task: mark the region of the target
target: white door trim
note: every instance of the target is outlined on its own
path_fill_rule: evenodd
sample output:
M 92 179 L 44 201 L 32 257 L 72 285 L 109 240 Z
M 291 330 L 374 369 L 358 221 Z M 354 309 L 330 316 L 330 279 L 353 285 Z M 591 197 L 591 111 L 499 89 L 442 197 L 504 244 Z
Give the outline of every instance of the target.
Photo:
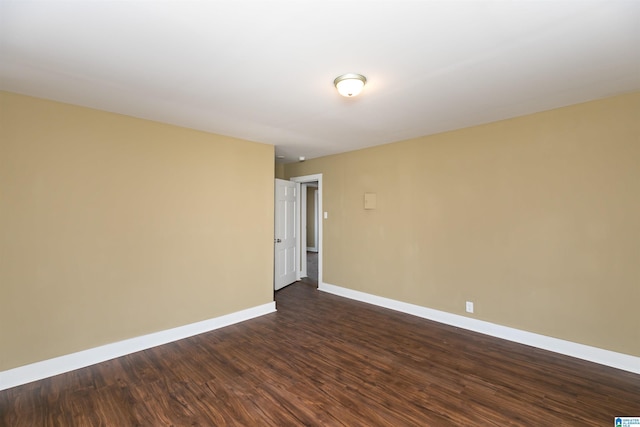
M 301 249 L 307 247 L 307 236 L 306 232 L 307 224 L 307 190 L 308 186 L 304 183 L 297 183 L 300 187 L 299 196 L 300 194 L 299 206 L 300 210 L 298 218 L 299 218 L 298 224 L 300 228 L 299 232 L 300 248 L 297 252 L 300 258 L 298 265 L 299 276 L 297 280 L 308 276 L 307 272 L 306 251 Z
M 314 216 L 314 245 L 312 248 L 313 252 L 318 252 L 318 232 L 319 216 L 318 199 L 318 195 L 317 186 L 316 188 L 315 186 L 316 190 L 314 193 L 314 209 L 315 207 Z
M 323 211 L 323 174 L 314 174 L 310 175 L 289 178 L 291 181 L 299 183 L 314 182 L 318 182 L 318 200 L 316 210 L 320 213 L 318 221 L 318 233 L 316 243 L 318 250 L 318 287 L 323 283 L 323 227 L 324 217 L 322 213 Z M 298 246 L 296 250 L 299 255 L 301 252 L 300 239 L 298 239 Z M 302 221 L 304 219 L 299 216 L 298 217 Z M 305 248 L 305 256 L 306 254 L 306 246 Z M 304 218 L 305 222 L 306 218 Z

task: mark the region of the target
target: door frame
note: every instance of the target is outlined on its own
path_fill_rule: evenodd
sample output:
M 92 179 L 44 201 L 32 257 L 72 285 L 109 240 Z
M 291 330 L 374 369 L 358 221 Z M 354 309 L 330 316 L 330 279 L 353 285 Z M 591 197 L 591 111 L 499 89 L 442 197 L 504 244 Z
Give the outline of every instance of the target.
M 300 276 L 298 280 L 305 277 L 308 277 L 307 270 L 307 261 L 306 253 L 307 239 L 306 231 L 307 225 L 307 192 L 308 186 L 304 183 L 296 183 L 300 188 L 299 194 L 300 198 L 299 205 L 300 212 L 297 216 L 299 231 L 300 248 L 298 252 L 299 258 L 299 268 Z
M 318 232 L 316 244 L 318 249 L 318 287 L 323 283 L 323 223 L 324 219 L 323 210 L 323 189 L 322 174 L 315 174 L 296 177 L 291 177 L 290 180 L 299 184 L 317 182 L 318 186 L 317 194 L 318 200 L 316 208 L 319 213 L 317 224 Z M 296 251 L 299 256 L 297 258 L 299 262 L 296 274 L 297 280 L 301 280 L 302 266 L 304 262 L 305 272 L 306 275 L 306 241 L 305 243 L 304 251 L 302 251 L 301 240 L 304 239 L 299 238 L 296 243 Z M 301 206 L 303 201 L 299 200 L 296 209 L 296 216 L 298 219 L 299 237 L 306 226 L 306 215 L 303 216 Z M 306 199 L 304 203 L 306 207 Z M 306 235 L 304 240 L 306 240 Z

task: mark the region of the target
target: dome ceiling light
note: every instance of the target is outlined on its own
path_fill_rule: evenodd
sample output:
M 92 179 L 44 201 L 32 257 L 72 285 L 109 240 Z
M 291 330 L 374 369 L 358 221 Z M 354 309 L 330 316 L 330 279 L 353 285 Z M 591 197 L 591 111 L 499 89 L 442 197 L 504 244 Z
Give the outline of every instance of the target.
M 353 97 L 358 95 L 362 90 L 367 80 L 363 75 L 351 73 L 349 73 L 337 77 L 334 81 L 334 85 L 340 94 L 345 97 Z

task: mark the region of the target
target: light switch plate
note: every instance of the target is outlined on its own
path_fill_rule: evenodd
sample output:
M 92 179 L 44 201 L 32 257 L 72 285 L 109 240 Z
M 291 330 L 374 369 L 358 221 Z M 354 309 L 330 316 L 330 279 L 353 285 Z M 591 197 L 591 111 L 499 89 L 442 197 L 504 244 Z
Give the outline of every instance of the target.
M 377 194 L 375 193 L 364 193 L 364 209 L 376 209 L 377 205 Z

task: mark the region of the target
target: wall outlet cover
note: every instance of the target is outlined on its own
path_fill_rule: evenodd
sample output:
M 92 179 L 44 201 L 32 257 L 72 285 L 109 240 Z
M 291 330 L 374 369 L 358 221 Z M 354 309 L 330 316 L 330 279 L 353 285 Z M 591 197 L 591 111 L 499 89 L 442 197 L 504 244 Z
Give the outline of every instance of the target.
M 466 312 L 471 313 L 475 312 L 474 311 L 474 303 L 470 301 L 467 301 L 466 304 Z

